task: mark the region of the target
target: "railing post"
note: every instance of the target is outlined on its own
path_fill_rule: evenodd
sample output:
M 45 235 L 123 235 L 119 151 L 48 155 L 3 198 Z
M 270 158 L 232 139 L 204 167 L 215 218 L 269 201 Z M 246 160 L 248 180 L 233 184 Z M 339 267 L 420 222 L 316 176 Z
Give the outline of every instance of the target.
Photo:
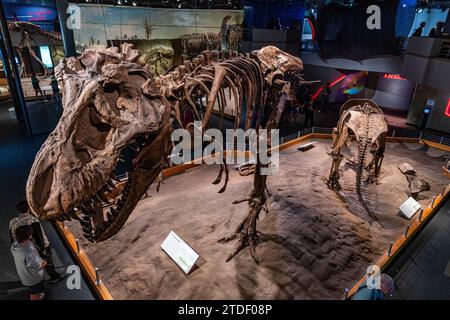
M 391 257 L 392 249 L 394 243 L 395 242 L 391 241 L 387 250 L 387 253 L 388 257 Z
M 344 288 L 344 300 L 348 300 L 349 289 L 348 288 Z
M 405 230 L 404 236 L 405 236 L 406 239 L 408 236 L 408 235 L 410 228 L 410 224 L 408 224 Z
M 395 128 L 392 133 L 392 137 L 394 137 L 396 132 Z
M 443 144 L 444 137 L 442 136 L 440 140 L 440 144 Z
M 314 129 L 315 127 L 313 125 L 311 133 L 314 134 Z
M 435 204 L 436 196 L 433 196 L 431 203 L 431 208 L 433 208 L 434 210 Z
M 297 135 L 297 139 L 301 137 L 301 131 L 299 131 Z
M 422 208 L 419 212 L 419 214 L 418 218 L 419 222 L 422 222 L 422 216 L 423 210 Z
M 285 143 L 284 142 L 284 137 L 281 137 L 281 144 Z
M 77 238 L 76 240 L 75 238 L 76 246 L 77 253 L 80 253 L 81 251 L 80 242 L 79 244 L 79 239 Z
M 424 131 L 421 131 L 419 136 L 419 140 L 422 140 L 423 132 Z
M 95 269 L 95 282 L 98 287 L 102 282 L 100 278 L 99 271 L 99 270 L 96 266 Z

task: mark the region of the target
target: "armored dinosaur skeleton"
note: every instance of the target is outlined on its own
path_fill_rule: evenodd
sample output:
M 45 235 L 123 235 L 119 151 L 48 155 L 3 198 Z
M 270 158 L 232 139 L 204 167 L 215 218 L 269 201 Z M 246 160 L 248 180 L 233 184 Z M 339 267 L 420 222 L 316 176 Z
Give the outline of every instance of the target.
M 302 61 L 270 45 L 245 55 L 232 52 L 205 51 L 193 60 L 172 68 L 164 75 L 156 77 L 142 66 L 136 63 L 140 53 L 129 44 L 123 44 L 121 48 L 88 49 L 78 58 L 63 59 L 56 69 L 56 75 L 62 86 L 64 111 L 57 126 L 44 143 L 36 157 L 27 182 L 27 198 L 33 213 L 41 219 L 80 219 L 85 237 L 92 242 L 107 240 L 120 230 L 143 195 L 160 174 L 164 163 L 172 150 L 171 132 L 186 122 L 182 110 L 189 109 L 201 121 L 203 129 L 208 128 L 216 100 L 223 114 L 225 103 L 225 89 L 230 89 L 236 108 L 235 127 L 244 122 L 244 128 L 267 129 L 276 128 L 286 103 L 293 93 L 295 87 L 303 84 L 300 73 L 303 69 Z M 249 214 L 230 237 L 222 238 L 223 242 L 238 238 L 237 245 L 229 260 L 247 245 L 256 261 L 256 221 L 267 200 L 266 177 L 259 170 L 264 167 L 258 155 L 254 179 L 253 189 L 245 200 L 249 202 Z M 132 153 L 127 182 L 123 188 L 118 187 L 114 173 L 125 151 Z M 220 183 L 225 171 L 225 184 L 218 192 L 225 191 L 228 175 L 227 165 L 221 165 L 220 172 L 214 183 Z M 207 99 L 204 105 L 202 97 Z
M 373 101 L 366 99 L 350 99 L 341 107 L 339 120 L 336 128 L 333 129 L 333 141 L 331 154 L 333 161 L 329 176 L 327 183 L 329 187 L 337 191 L 341 189 L 339 182 L 339 167 L 343 158 L 342 150 L 353 134 L 358 144 L 358 153 L 356 177 L 356 193 L 358 200 L 368 215 L 377 220 L 376 215 L 372 213 L 364 199 L 361 192 L 361 185 L 367 149 L 370 145 L 370 152 L 374 155 L 372 160 L 365 168 L 370 171 L 366 182 L 372 183 L 374 182 L 378 183 L 381 166 L 384 155 L 386 135 L 388 130 L 387 122 L 382 111 Z

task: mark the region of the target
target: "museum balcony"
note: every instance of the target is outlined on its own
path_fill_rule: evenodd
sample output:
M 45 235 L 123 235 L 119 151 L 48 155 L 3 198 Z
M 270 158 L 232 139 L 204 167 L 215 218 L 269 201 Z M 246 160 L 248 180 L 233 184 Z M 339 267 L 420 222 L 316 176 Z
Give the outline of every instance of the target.
M 450 40 L 442 38 L 418 37 L 413 37 L 409 39 L 403 62 L 401 66 L 401 74 L 406 78 L 419 84 L 425 85 L 444 91 L 450 91 L 450 82 L 447 77 L 450 73 Z

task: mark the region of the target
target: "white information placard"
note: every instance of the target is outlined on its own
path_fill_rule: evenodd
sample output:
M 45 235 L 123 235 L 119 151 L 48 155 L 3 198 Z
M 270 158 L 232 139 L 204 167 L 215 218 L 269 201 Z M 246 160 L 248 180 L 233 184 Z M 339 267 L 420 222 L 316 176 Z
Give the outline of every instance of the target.
M 192 268 L 195 264 L 199 257 L 199 255 L 183 240 L 173 231 L 171 231 L 167 237 L 161 245 L 161 249 L 165 251 L 174 262 L 187 274 L 191 271 Z
M 411 197 L 409 197 L 399 208 L 400 212 L 408 219 L 409 219 L 422 208 L 420 204 L 414 199 Z

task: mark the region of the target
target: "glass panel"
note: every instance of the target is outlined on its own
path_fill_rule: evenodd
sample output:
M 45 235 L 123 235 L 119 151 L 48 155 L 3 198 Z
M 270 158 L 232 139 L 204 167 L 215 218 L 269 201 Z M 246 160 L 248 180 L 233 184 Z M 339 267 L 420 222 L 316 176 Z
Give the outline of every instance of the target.
M 54 67 L 64 55 L 63 43 L 59 26 L 58 16 L 54 1 L 41 1 L 37 3 L 33 2 L 27 4 L 18 2 L 4 2 L 4 9 L 8 25 L 9 33 L 14 50 L 15 56 L 12 61 L 16 64 L 19 70 L 23 94 L 25 98 L 32 134 L 41 134 L 53 130 L 59 118 L 61 111 L 61 106 L 57 83 L 53 76 Z M 16 116 L 13 108 L 10 113 L 12 117 Z M 4 81 L 0 79 L 0 87 Z M 0 77 L 4 76 L 0 72 Z

